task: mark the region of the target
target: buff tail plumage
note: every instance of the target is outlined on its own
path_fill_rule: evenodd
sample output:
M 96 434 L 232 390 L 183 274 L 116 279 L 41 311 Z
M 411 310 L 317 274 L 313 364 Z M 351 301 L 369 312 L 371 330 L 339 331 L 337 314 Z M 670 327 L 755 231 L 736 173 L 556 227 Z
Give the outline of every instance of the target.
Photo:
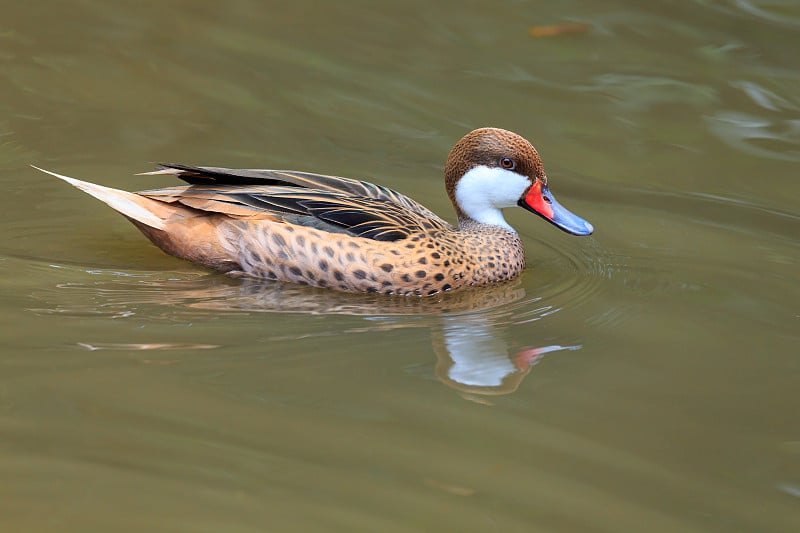
M 76 179 L 31 165 L 33 168 L 56 177 L 97 198 L 125 216 L 155 229 L 163 230 L 165 226 L 165 218 L 169 213 L 168 206 L 163 203 L 129 192 L 111 188 Z

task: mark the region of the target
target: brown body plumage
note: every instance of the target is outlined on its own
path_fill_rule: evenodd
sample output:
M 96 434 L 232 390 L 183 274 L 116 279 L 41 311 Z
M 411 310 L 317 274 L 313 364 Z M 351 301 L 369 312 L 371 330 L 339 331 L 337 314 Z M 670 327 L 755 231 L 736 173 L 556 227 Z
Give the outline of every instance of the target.
M 375 292 L 404 295 L 430 295 L 467 286 L 480 286 L 511 279 L 519 275 L 526 265 L 520 236 L 504 222 L 500 210 L 518 203 L 574 234 L 589 234 L 592 226 L 575 226 L 549 194 L 544 168 L 535 149 L 524 138 L 502 129 L 484 128 L 469 133 L 453 149 L 445 166 L 445 184 L 460 221 L 456 228 L 417 202 L 391 189 L 358 180 L 292 171 L 246 170 L 168 165 L 151 174 L 174 174 L 190 185 L 135 193 L 124 192 L 54 174 L 109 204 L 130 219 L 151 241 L 167 253 L 217 270 L 350 292 Z

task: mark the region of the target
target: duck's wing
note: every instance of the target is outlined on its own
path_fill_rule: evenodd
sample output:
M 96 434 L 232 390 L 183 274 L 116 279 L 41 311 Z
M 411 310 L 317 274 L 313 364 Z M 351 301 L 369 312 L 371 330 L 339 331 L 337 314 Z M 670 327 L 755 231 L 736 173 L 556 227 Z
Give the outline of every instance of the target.
M 381 198 L 349 195 L 336 191 L 313 189 L 297 186 L 275 185 L 196 185 L 177 187 L 138 192 L 142 196 L 169 203 L 178 203 L 198 210 L 223 214 L 241 218 L 268 218 L 336 233 L 346 233 L 356 236 L 383 241 L 396 241 L 417 233 L 453 229 L 449 224 L 436 216 L 427 216 L 396 202 Z
M 237 169 L 215 167 L 197 167 L 177 164 L 159 163 L 161 170 L 145 173 L 146 175 L 163 174 L 171 174 L 192 185 L 221 186 L 283 186 L 337 193 L 348 196 L 373 199 L 395 204 L 429 219 L 437 220 L 446 225 L 444 220 L 427 208 L 409 197 L 392 189 L 365 181 L 343 177 L 288 170 Z

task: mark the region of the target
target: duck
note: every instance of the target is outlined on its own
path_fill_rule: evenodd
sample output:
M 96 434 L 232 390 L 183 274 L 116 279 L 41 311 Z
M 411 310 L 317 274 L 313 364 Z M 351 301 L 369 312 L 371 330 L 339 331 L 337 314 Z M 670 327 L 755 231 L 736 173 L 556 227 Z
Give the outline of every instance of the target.
M 445 189 L 457 213 L 457 225 L 451 224 L 415 200 L 388 187 L 356 179 L 299 171 L 225 168 L 159 163 L 159 169 L 142 175 L 171 175 L 187 184 L 132 193 L 76 179 L 34 166 L 97 198 L 129 219 L 151 242 L 168 254 L 224 273 L 348 292 L 409 296 L 428 296 L 469 287 L 482 287 L 511 280 L 519 276 L 526 266 L 522 239 L 503 217 L 503 209 L 517 206 L 534 213 L 565 232 L 579 237 L 593 234 L 593 225 L 564 208 L 552 195 L 539 153 L 526 138 L 505 129 L 489 127 L 472 130 L 457 142 L 447 157 L 444 169 Z

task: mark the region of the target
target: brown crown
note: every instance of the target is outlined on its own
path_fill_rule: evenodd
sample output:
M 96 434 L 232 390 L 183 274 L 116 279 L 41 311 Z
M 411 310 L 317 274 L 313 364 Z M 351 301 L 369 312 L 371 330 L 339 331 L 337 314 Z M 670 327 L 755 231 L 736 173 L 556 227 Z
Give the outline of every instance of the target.
M 517 134 L 507 130 L 488 127 L 473 130 L 458 141 L 449 154 L 445 166 L 445 184 L 447 192 L 456 209 L 459 217 L 464 216 L 455 200 L 455 188 L 458 181 L 465 173 L 476 166 L 499 167 L 501 159 L 507 157 L 512 159 L 516 164 L 515 172 L 530 177 L 532 184 L 536 179 L 540 179 L 546 183 L 546 176 L 542 162 L 537 151 L 528 140 Z

